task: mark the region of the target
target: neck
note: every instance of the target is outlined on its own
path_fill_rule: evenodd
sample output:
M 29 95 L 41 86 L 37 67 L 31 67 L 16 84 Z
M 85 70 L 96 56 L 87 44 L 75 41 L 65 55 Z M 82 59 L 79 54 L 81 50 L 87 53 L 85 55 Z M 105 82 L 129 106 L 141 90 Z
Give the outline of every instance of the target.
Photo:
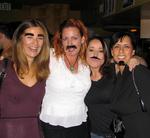
M 74 63 L 78 57 L 78 55 L 72 56 L 68 55 L 65 55 L 65 56 L 69 61 L 70 63 Z
M 71 72 L 77 72 L 78 66 L 78 56 L 67 56 L 66 54 L 64 59 L 66 64 L 66 65 L 69 69 Z
M 29 68 L 30 70 L 31 66 L 32 68 L 33 58 L 28 58 L 27 56 L 27 60 Z
M 102 78 L 102 74 L 100 73 L 99 69 L 91 69 L 92 74 L 91 75 L 91 80 L 96 81 L 101 79 Z
M 120 65 L 122 66 L 119 65 L 116 65 L 116 73 L 118 73 L 120 71 L 122 75 L 123 69 L 124 71 L 125 66 Z

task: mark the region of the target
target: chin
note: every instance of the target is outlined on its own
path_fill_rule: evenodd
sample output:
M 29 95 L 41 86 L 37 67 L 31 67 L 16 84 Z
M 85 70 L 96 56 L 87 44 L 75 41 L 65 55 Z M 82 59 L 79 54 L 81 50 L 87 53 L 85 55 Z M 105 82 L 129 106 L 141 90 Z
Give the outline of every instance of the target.
M 79 54 L 80 53 L 76 53 L 72 52 L 74 53 L 71 52 L 67 53 L 69 52 L 65 53 L 69 56 L 78 56 Z

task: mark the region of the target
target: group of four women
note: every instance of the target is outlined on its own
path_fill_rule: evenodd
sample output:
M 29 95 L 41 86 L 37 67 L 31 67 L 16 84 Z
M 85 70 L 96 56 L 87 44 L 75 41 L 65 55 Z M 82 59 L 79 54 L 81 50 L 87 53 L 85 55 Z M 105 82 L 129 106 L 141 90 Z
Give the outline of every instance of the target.
M 140 64 L 140 59 L 134 57 L 135 53 L 133 37 L 128 33 L 120 33 L 113 37 L 111 52 L 113 58 L 110 63 L 109 48 L 103 39 L 98 37 L 94 37 L 88 40 L 88 31 L 84 24 L 79 19 L 68 19 L 61 24 L 53 39 L 53 48 L 50 48 L 49 40 L 47 31 L 44 25 L 39 20 L 29 20 L 22 23 L 16 30 L 13 37 L 12 57 L 6 69 L 6 76 L 3 81 L 0 91 L 0 137 L 5 138 L 83 138 L 116 138 L 110 127 L 113 119 L 117 114 L 121 116 L 126 128 L 125 138 L 149 138 L 150 136 L 148 129 L 150 128 L 149 103 L 148 96 L 149 98 L 148 89 L 149 87 L 147 82 L 150 77 L 150 71 Z M 147 113 L 142 111 L 132 81 L 132 68 L 134 68 L 136 74 L 135 77 L 137 84 L 141 86 L 142 97 L 147 109 Z M 3 67 L 3 61 L 0 62 L 2 69 Z

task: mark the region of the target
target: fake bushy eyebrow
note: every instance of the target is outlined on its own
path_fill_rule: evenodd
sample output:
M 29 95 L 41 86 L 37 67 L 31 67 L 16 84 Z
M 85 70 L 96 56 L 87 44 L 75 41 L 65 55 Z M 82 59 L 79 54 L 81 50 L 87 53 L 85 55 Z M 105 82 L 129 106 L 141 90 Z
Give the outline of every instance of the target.
M 32 33 L 25 33 L 25 36 L 34 36 L 34 34 Z M 44 37 L 44 35 L 42 34 L 38 34 L 38 37 Z

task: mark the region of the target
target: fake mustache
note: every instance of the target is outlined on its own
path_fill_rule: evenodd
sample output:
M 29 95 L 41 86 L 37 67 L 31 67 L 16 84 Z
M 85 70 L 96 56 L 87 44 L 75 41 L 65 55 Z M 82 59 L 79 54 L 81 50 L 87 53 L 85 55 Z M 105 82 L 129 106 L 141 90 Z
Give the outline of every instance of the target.
M 101 59 L 95 56 L 89 58 L 93 58 L 96 59 L 100 60 Z
M 77 49 L 78 48 L 74 45 L 68 45 L 66 48 L 67 50 L 71 48 Z
M 120 66 L 125 66 L 126 65 L 124 61 L 118 61 L 120 62 L 116 63 L 117 64 Z

